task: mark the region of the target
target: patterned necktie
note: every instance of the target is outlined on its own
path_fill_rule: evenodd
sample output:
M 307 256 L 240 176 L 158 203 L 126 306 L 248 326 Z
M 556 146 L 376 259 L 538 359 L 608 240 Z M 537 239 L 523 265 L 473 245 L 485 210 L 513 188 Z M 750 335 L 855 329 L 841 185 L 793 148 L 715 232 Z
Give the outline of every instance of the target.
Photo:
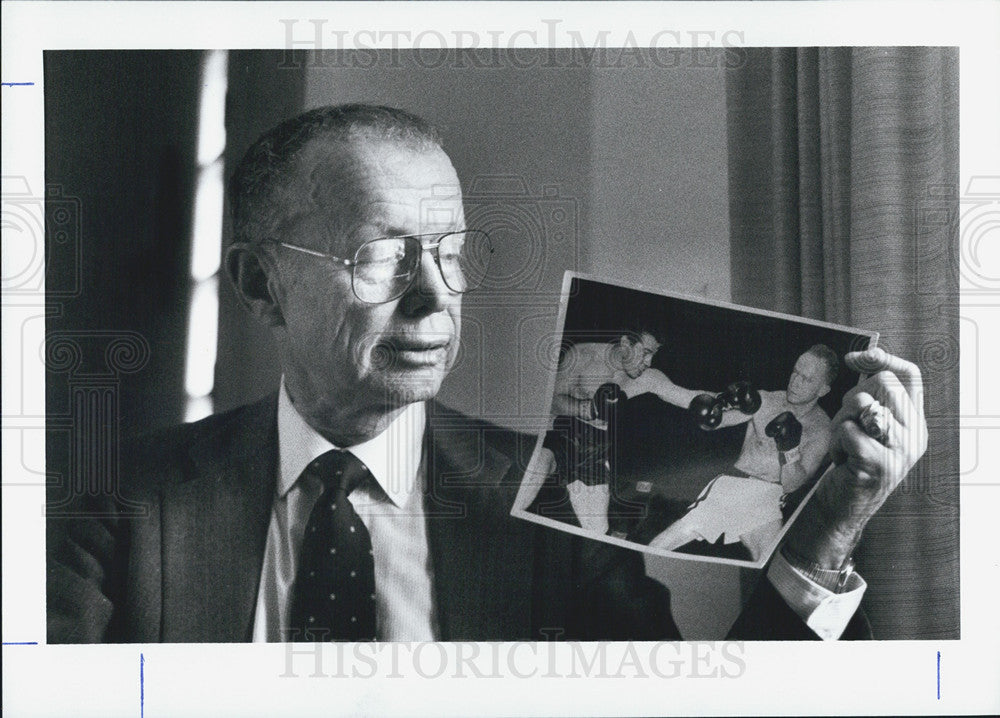
M 348 451 L 331 450 L 316 458 L 302 473 L 319 477 L 326 488 L 311 512 L 303 540 L 291 606 L 289 639 L 308 641 L 371 641 L 376 639 L 374 562 L 369 532 L 346 497 L 371 475 L 366 466 Z

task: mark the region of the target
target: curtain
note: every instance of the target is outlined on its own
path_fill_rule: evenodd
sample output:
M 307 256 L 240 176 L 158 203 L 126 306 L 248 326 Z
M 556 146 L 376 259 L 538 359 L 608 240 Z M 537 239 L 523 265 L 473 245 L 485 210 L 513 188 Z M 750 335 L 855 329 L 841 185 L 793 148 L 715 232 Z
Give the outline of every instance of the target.
M 925 386 L 925 405 L 931 438 L 928 452 L 869 525 L 854 557 L 869 584 L 864 603 L 878 639 L 959 638 L 958 369 L 958 52 L 956 48 L 877 48 L 753 48 L 741 55 L 742 63 L 727 76 L 732 284 L 735 302 L 880 331 L 879 345 L 922 366 Z

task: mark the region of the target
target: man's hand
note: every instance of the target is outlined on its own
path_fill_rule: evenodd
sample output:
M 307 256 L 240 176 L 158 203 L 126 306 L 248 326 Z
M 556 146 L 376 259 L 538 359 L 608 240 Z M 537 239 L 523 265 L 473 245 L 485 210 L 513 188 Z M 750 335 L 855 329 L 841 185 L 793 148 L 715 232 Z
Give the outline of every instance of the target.
M 869 376 L 846 394 L 840 410 L 833 420 L 833 435 L 830 452 L 835 465 L 824 477 L 815 495 L 803 511 L 809 515 L 800 517 L 791 531 L 787 543 L 792 553 L 830 569 L 839 569 L 851 555 L 867 523 L 926 450 L 928 438 L 923 406 L 923 390 L 920 369 L 915 365 L 877 348 L 861 352 L 853 352 L 845 355 L 845 363 L 851 368 Z M 862 413 L 878 417 L 881 431 L 875 431 L 869 423 L 871 436 L 862 426 Z
M 853 511 L 866 521 L 884 502 L 926 450 L 928 435 L 924 414 L 922 381 L 919 367 L 877 348 L 868 351 L 850 353 L 845 358 L 846 365 L 870 376 L 846 394 L 841 409 L 833 419 L 834 435 L 831 446 L 831 453 L 835 463 L 848 467 L 845 498 L 850 498 Z M 889 411 L 882 412 L 884 439 L 880 441 L 866 433 L 858 419 L 864 411 L 873 409 L 876 401 Z

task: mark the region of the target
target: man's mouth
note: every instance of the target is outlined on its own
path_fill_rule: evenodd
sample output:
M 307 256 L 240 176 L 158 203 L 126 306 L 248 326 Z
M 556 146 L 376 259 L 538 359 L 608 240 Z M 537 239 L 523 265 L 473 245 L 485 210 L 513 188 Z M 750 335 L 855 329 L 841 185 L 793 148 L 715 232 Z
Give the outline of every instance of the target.
M 418 339 L 393 339 L 384 345 L 396 365 L 413 367 L 432 366 L 442 364 L 446 361 L 450 346 L 450 340 L 446 339 L 416 338 Z

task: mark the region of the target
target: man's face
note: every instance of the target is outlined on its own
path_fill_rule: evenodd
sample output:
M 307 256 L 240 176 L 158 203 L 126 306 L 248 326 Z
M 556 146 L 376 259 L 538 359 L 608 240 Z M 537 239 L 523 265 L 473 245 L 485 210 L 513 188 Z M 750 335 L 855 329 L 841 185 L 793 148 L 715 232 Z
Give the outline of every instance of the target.
M 660 347 L 659 342 L 648 333 L 642 332 L 638 341 L 633 341 L 627 336 L 623 336 L 620 341 L 620 346 L 622 350 L 622 361 L 624 370 L 629 377 L 634 379 L 640 376 L 651 365 L 653 357 Z
M 803 405 L 814 402 L 826 394 L 829 390 L 826 365 L 822 359 L 811 353 L 805 353 L 798 358 L 789 381 L 786 393 L 786 398 L 789 403 L 795 405 Z
M 279 330 L 283 368 L 292 399 L 310 401 L 312 416 L 343 415 L 346 411 L 391 408 L 434 397 L 454 362 L 459 346 L 462 296 L 448 289 L 430 253 L 423 253 L 418 277 L 404 296 L 378 306 L 361 302 L 352 292 L 351 271 L 340 263 L 276 247 L 284 327 Z M 307 191 L 312 209 L 296 220 L 283 241 L 350 259 L 361 244 L 379 237 L 435 233 L 465 228 L 459 180 L 447 155 L 438 149 L 419 151 L 394 142 L 367 141 L 348 148 L 317 143 L 308 148 L 294 189 Z

